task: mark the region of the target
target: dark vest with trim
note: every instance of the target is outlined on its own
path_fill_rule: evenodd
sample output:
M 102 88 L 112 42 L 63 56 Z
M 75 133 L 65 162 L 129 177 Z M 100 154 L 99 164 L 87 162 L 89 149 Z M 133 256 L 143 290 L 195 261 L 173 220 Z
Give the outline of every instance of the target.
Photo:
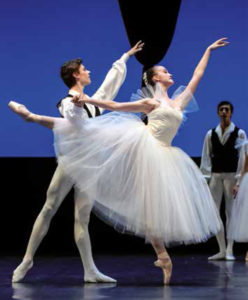
M 235 126 L 234 130 L 230 135 L 228 139 L 224 145 L 222 145 L 216 132 L 215 129 L 212 129 L 212 134 L 211 138 L 212 146 L 212 154 L 211 158 L 212 164 L 212 172 L 220 173 L 229 172 L 236 172 L 238 164 L 239 155 L 237 149 L 235 149 L 235 144 L 237 137 L 238 139 L 238 134 L 239 128 Z
M 93 117 L 89 109 L 85 103 L 83 107 L 85 109 L 89 118 L 92 118 Z M 73 95 L 69 94 L 64 98 L 63 98 L 58 102 L 56 106 L 57 106 L 58 110 L 60 108 L 62 100 L 68 97 L 71 97 L 72 99 Z M 95 114 L 96 118 L 97 116 L 101 116 L 99 115 L 101 114 L 99 108 L 97 106 L 93 106 L 95 107 Z M 64 116 L 60 114 L 62 118 L 63 116 L 64 118 Z

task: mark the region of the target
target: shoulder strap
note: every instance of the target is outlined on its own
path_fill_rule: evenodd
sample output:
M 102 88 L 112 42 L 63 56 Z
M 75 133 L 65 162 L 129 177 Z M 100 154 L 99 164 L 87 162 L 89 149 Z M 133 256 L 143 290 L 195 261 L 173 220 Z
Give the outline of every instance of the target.
M 89 118 L 92 118 L 93 117 L 89 109 L 85 103 L 83 107 L 85 109 L 87 113 Z
M 57 106 L 58 110 L 60 108 L 62 100 L 69 97 L 71 98 L 74 96 L 70 94 L 67 95 L 67 96 L 63 98 L 58 102 L 56 106 Z M 86 111 L 89 118 L 92 118 L 92 115 L 89 109 L 85 103 L 84 106 L 83 106 Z M 98 107 L 97 108 L 99 112 L 99 116 L 100 115 L 100 111 Z M 97 114 L 97 109 L 96 111 L 96 116 Z
M 99 107 L 95 106 L 94 105 L 95 109 L 95 115 L 96 117 L 101 115 Z
M 236 125 L 234 130 L 237 135 L 239 133 L 237 132 L 241 129 L 240 128 L 239 129 Z
M 234 130 L 231 134 L 231 136 L 233 136 L 235 140 L 238 138 L 238 132 L 240 128 L 239 129 L 236 125 L 234 129 Z
M 72 99 L 73 95 L 69 94 L 65 97 L 60 99 L 60 100 L 56 105 L 57 109 L 58 107 L 58 110 L 61 105 L 62 100 L 68 97 L 71 97 Z

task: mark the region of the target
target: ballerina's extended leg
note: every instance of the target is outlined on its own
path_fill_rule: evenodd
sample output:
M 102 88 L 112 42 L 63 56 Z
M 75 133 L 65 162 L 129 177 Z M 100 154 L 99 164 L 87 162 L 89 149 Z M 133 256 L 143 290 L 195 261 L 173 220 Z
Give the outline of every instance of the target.
M 50 129 L 52 129 L 54 126 L 55 120 L 60 118 L 49 117 L 47 116 L 43 116 L 31 113 L 24 105 L 13 101 L 10 101 L 8 105 L 10 109 L 21 117 L 25 120 L 29 122 L 34 122 L 39 124 Z

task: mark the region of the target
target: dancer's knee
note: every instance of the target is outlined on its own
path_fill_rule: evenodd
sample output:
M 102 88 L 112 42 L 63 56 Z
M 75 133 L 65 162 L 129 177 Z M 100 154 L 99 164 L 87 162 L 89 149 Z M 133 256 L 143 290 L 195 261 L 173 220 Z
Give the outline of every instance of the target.
M 46 202 L 43 208 L 44 212 L 44 214 L 47 214 L 51 215 L 55 214 L 63 199 L 62 198 L 60 194 L 60 190 L 55 187 L 51 186 L 51 188 L 50 186 L 47 192 L 47 195 Z
M 83 227 L 88 226 L 90 219 L 90 210 L 84 210 L 79 213 L 80 214 L 75 214 L 75 225 L 76 223 Z
M 54 202 L 47 201 L 44 206 L 41 212 L 41 216 L 46 219 L 51 219 L 54 215 L 56 212 L 58 208 L 58 205 Z
M 90 203 L 85 203 L 80 207 L 77 205 L 76 204 L 75 211 L 75 221 L 76 221 L 84 225 L 88 225 L 90 219 L 90 215 L 92 208 L 92 204 Z
M 85 235 L 88 231 L 88 222 L 83 222 L 77 219 L 75 219 L 74 230 L 74 235 L 75 241 L 78 245 L 79 244 L 84 240 L 85 236 Z

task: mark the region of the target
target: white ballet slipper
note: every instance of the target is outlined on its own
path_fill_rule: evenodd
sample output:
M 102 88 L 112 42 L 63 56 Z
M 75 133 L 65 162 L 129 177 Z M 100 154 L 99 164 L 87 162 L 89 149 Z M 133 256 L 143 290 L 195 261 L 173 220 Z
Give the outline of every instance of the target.
M 14 270 L 12 278 L 12 282 L 15 283 L 21 282 L 25 277 L 28 271 L 32 268 L 33 264 L 33 261 L 24 261 Z
M 208 257 L 208 260 L 222 260 L 226 259 L 226 252 L 224 251 L 223 253 L 222 251 L 210 257 Z
M 98 271 L 95 271 L 91 272 L 87 272 L 84 277 L 84 282 L 87 283 L 115 283 L 118 282 L 114 279 L 110 277 L 105 275 L 102 273 Z
M 236 260 L 235 256 L 232 254 L 226 254 L 225 259 L 228 261 L 232 261 Z

